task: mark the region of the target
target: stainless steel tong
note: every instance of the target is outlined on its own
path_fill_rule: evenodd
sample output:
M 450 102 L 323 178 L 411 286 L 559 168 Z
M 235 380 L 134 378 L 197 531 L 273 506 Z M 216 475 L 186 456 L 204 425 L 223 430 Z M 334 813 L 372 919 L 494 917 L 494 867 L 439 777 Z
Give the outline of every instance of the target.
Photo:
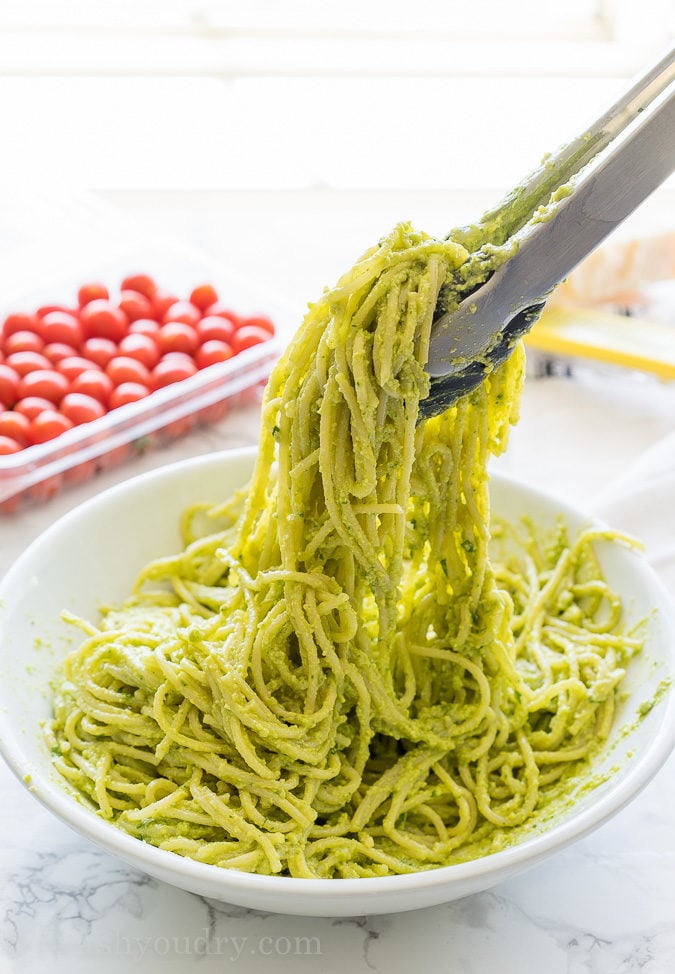
M 675 170 L 675 48 L 651 68 L 584 133 L 560 149 L 491 211 L 485 214 L 478 226 L 454 233 L 453 239 L 471 241 L 470 250 L 481 248 L 481 231 L 497 227 L 500 243 L 512 242 L 518 249 L 481 285 L 465 295 L 456 310 L 446 313 L 438 309 L 431 336 L 427 371 L 431 377 L 431 393 L 421 404 L 422 419 L 438 414 L 481 383 L 487 374 L 506 359 L 516 343 L 536 322 L 552 289 Z M 539 207 L 547 205 L 553 192 L 570 183 L 571 193 L 553 204 L 542 219 L 532 219 Z

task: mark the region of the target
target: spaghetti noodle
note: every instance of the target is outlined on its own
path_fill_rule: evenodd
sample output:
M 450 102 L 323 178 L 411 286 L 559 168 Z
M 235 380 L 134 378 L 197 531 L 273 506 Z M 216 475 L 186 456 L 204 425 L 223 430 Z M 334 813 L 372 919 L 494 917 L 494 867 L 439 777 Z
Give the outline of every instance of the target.
M 524 361 L 520 348 L 483 385 L 440 416 L 418 424 L 419 403 L 429 390 L 424 368 L 432 317 L 441 292 L 451 302 L 472 258 L 461 244 L 431 239 L 401 224 L 315 304 L 267 384 L 257 465 L 249 489 L 210 513 L 218 527 L 203 535 L 194 511 L 184 517 L 185 549 L 146 566 L 126 604 L 106 611 L 97 626 L 80 622 L 87 638 L 64 662 L 48 732 L 57 769 L 86 801 L 124 830 L 163 849 L 222 867 L 296 877 L 367 877 L 409 872 L 468 859 L 496 847 L 512 831 L 536 821 L 537 815 L 583 768 L 609 731 L 624 664 L 640 643 L 620 633 L 620 603 L 602 578 L 592 553 L 592 530 L 569 543 L 562 533 L 544 545 L 531 536 L 515 556 L 491 563 L 487 467 L 488 456 L 503 451 L 518 408 Z

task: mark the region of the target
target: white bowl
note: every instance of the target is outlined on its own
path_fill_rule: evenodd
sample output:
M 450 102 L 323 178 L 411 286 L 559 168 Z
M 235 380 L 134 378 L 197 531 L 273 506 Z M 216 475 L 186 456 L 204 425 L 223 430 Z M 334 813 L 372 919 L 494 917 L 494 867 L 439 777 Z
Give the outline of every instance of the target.
M 675 618 L 669 596 L 641 554 L 616 545 L 601 543 L 597 550 L 607 579 L 623 597 L 629 620 L 649 617 L 647 644 L 642 654 L 631 663 L 625 685 L 630 694 L 618 713 L 603 765 L 619 769 L 546 829 L 514 846 L 475 861 L 408 875 L 358 880 L 310 880 L 252 875 L 202 864 L 156 848 L 122 832 L 76 801 L 53 768 L 39 725 L 50 713 L 49 682 L 60 660 L 79 637 L 58 618 L 63 608 L 94 619 L 99 605 L 125 598 L 139 569 L 150 559 L 178 549 L 179 513 L 192 502 L 221 500 L 249 479 L 256 451 L 244 449 L 189 460 L 137 477 L 94 498 L 53 525 L 21 557 L 0 585 L 0 737 L 2 753 L 14 772 L 46 807 L 77 831 L 148 874 L 179 887 L 223 901 L 267 911 L 314 916 L 345 916 L 398 912 L 430 906 L 480 891 L 534 864 L 601 825 L 635 796 L 655 774 L 675 744 L 675 696 L 667 693 L 642 720 L 636 720 L 641 705 L 652 698 L 658 685 L 674 675 Z M 501 477 L 492 478 L 494 512 L 513 521 L 526 513 L 542 526 L 552 525 L 561 514 L 572 531 L 588 524 L 591 519 L 547 496 Z

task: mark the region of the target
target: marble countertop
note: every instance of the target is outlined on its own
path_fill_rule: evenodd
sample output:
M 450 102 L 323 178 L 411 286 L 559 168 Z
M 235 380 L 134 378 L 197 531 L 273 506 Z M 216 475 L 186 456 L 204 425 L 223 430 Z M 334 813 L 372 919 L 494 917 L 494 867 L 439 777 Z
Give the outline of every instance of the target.
M 484 892 L 447 905 L 394 916 L 318 919 L 265 914 L 207 900 L 152 880 L 76 835 L 46 812 L 0 763 L 0 974 L 27 974 L 46 969 L 52 974 L 107 973 L 138 970 L 148 973 L 199 972 L 369 972 L 446 971 L 455 974 L 630 974 L 666 974 L 675 968 L 675 758 L 671 758 L 644 792 L 610 822 L 590 836 L 524 874 Z M 633 377 L 580 372 L 572 378 L 527 380 L 521 421 L 499 468 L 576 504 L 587 505 L 646 449 L 675 428 L 675 390 Z M 152 467 L 213 450 L 256 442 L 258 409 L 250 407 L 219 422 L 61 494 L 40 507 L 28 508 L 0 521 L 0 576 L 30 541 L 57 518 L 95 492 Z

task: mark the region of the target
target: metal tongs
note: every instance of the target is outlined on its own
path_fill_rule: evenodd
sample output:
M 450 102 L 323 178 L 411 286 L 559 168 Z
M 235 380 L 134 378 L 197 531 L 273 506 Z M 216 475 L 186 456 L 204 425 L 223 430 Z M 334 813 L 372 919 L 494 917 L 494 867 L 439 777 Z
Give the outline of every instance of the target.
M 498 228 L 498 244 L 512 242 L 518 249 L 485 282 L 464 296 L 459 306 L 448 314 L 438 308 L 431 334 L 427 371 L 431 378 L 431 394 L 420 403 L 422 419 L 438 414 L 481 383 L 484 377 L 508 357 L 516 343 L 536 322 L 552 289 L 588 254 L 653 192 L 675 170 L 675 86 L 668 92 L 675 79 L 675 48 L 649 70 L 583 134 L 562 147 L 475 226 L 450 235 L 474 252 L 489 241 L 487 228 Z M 569 183 L 572 190 L 537 218 L 538 208 L 549 203 L 552 193 Z

